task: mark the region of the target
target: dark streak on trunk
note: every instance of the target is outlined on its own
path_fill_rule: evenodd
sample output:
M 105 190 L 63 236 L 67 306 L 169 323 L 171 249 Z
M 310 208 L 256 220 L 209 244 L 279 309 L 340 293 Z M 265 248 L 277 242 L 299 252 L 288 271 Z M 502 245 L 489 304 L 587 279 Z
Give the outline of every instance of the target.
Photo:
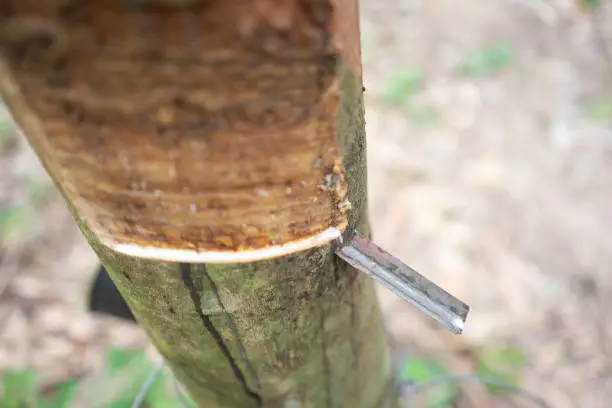
M 256 389 L 260 389 L 261 388 L 258 376 L 247 356 L 244 346 L 239 336 L 238 330 L 231 314 L 227 310 L 221 298 L 216 284 L 208 272 L 205 265 L 199 265 L 198 270 L 202 272 L 204 276 L 207 280 L 214 295 L 219 305 L 227 319 L 228 325 L 234 336 L 237 348 L 239 350 L 241 357 L 251 379 L 254 384 Z
M 333 265 L 333 267 L 334 279 L 336 283 L 340 282 L 341 277 L 340 276 L 340 268 L 338 264 L 338 261 L 334 255 L 333 261 L 332 259 Z
M 200 296 L 200 291 L 197 286 L 196 282 L 193 278 L 190 264 L 180 263 L 179 266 L 181 278 L 189 294 L 198 315 L 202 321 L 204 327 L 214 339 L 220 350 L 227 360 L 235 376 L 241 383 L 246 394 L 256 401 L 257 407 L 263 407 L 263 402 L 261 396 L 257 393 L 251 390 L 242 371 L 232 356 L 229 349 L 223 340 L 219 332 L 212 323 L 209 317 L 202 312 L 202 308 Z

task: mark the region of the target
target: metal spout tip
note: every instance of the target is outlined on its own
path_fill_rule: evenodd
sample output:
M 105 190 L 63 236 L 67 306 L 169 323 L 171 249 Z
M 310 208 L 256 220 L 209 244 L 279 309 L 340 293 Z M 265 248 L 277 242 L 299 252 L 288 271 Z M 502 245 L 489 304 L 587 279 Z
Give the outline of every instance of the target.
M 463 333 L 467 316 L 469 311 L 469 306 L 453 296 L 393 256 L 374 244 L 368 239 L 356 234 L 349 243 L 342 243 L 335 253 L 341 258 L 358 270 L 379 282 L 402 298 L 410 303 L 421 312 L 437 321 L 453 333 L 458 335 Z
M 454 334 L 460 335 L 463 333 L 465 326 L 465 318 L 462 318 L 458 316 L 452 318 L 448 327 Z

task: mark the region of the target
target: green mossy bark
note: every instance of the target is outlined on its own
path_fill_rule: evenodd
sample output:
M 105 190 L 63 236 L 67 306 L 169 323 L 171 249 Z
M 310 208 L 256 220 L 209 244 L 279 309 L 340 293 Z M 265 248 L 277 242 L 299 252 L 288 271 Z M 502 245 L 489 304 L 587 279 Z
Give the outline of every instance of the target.
M 85 233 L 142 326 L 200 407 L 273 407 L 294 408 L 337 407 L 374 408 L 394 406 L 397 402 L 393 386 L 393 375 L 388 353 L 387 338 L 372 281 L 335 257 L 331 244 L 273 260 L 238 265 L 182 265 L 148 260 L 132 258 L 112 251 L 101 245 L 84 229 Z M 339 142 L 344 154 L 349 186 L 349 198 L 352 204 L 349 230 L 368 235 L 367 204 L 366 146 L 361 86 L 349 74 L 341 78 L 342 100 L 337 122 Z
M 234 373 L 227 356 L 221 351 L 214 334 L 204 326 L 177 265 L 130 258 L 98 246 L 98 252 L 139 321 L 179 378 L 201 407 L 378 407 L 380 399 L 387 398 L 392 379 L 385 333 L 372 281 L 335 260 L 330 247 L 326 246 L 275 260 L 239 265 L 192 265 L 189 278 L 198 292 L 201 310 L 218 333 L 244 377 L 244 382 Z M 245 383 L 249 390 L 261 397 L 262 403 L 245 391 Z

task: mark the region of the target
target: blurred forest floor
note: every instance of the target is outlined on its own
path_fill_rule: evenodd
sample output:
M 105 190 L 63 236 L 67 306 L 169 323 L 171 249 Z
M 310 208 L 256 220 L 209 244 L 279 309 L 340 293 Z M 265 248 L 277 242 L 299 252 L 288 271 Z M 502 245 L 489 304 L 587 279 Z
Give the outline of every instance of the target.
M 518 383 L 546 399 L 552 407 L 608 407 L 612 398 L 612 282 L 612 240 L 607 238 L 612 222 L 612 0 L 597 13 L 582 13 L 573 0 L 472 0 L 460 3 L 449 0 L 362 0 L 361 7 L 372 221 L 377 242 L 472 306 L 465 334 L 459 338 L 446 333 L 383 289 L 379 291 L 392 342 L 398 355 L 434 355 L 452 372 L 474 372 L 478 350 L 494 347 L 517 347 L 525 356 Z M 7 113 L 0 132 L 0 224 L 4 238 L 0 270 L 0 368 L 35 366 L 44 384 L 97 371 L 103 350 L 110 344 L 138 347 L 148 344 L 139 329 L 112 319 L 92 316 L 85 311 L 84 297 L 95 271 L 96 259 L 75 226 L 65 206 L 23 138 L 12 132 Z M 498 407 L 481 386 L 466 385 L 463 407 Z M 514 406 L 533 406 L 517 401 Z

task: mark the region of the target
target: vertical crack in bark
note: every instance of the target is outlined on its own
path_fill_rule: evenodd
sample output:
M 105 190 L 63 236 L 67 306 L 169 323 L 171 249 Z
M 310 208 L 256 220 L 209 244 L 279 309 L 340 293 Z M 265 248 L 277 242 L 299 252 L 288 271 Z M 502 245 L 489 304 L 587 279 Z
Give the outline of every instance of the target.
M 256 407 L 262 407 L 262 396 L 251 390 L 240 368 L 236 363 L 231 354 L 230 350 L 224 342 L 220 333 L 213 324 L 209 316 L 205 315 L 202 310 L 200 294 L 192 276 L 190 264 L 180 263 L 179 266 L 181 278 L 185 287 L 188 291 L 197 313 L 201 320 L 205 329 L 212 336 L 220 350 L 227 360 L 234 375 L 242 385 L 245 393 L 256 402 Z
M 227 319 L 228 324 L 234 336 L 236 342 L 236 346 L 239 352 L 250 377 L 252 382 L 258 390 L 261 388 L 257 374 L 248 358 L 247 354 L 239 335 L 237 327 L 231 314 L 227 310 L 221 298 L 216 284 L 208 272 L 205 265 L 201 265 L 197 270 L 201 271 L 208 281 L 212 291 L 219 305 Z
M 334 278 L 337 285 L 340 281 L 341 277 L 341 273 L 340 268 L 338 263 L 338 259 L 332 252 L 332 261 Z

